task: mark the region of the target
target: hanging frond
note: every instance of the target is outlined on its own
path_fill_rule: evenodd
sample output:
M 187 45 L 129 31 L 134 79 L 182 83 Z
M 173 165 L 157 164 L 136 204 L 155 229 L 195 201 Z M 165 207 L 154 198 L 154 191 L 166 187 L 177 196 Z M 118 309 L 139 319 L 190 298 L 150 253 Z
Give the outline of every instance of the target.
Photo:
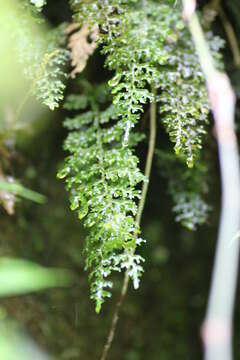
M 65 67 L 69 59 L 69 51 L 64 48 L 64 39 L 66 39 L 64 32 L 65 25 L 62 25 L 52 30 L 46 30 L 43 18 L 38 14 L 32 13 L 30 5 L 22 2 L 20 10 L 9 14 L 9 30 L 12 35 L 12 41 L 15 47 L 16 60 L 23 68 L 25 78 L 29 81 L 29 95 L 33 95 L 52 110 L 59 106 L 60 101 L 63 99 L 63 93 L 65 86 L 65 80 L 67 76 L 65 71 Z
M 207 202 L 208 187 L 207 176 L 207 172 L 208 170 L 204 162 L 199 159 L 194 168 L 187 168 L 184 163 L 185 159 L 184 156 L 180 157 L 177 157 L 171 152 L 157 150 L 156 152 L 159 171 L 161 175 L 167 179 L 168 183 L 168 192 L 172 198 L 173 206 L 173 211 L 176 215 L 174 219 L 190 230 L 196 230 L 198 226 L 207 222 L 211 208 Z
M 136 224 L 135 217 L 137 210 L 136 202 L 141 196 L 137 185 L 145 179 L 138 168 L 138 159 L 133 153 L 132 147 L 141 137 L 132 133 L 147 105 L 153 101 L 159 101 L 161 120 L 175 145 L 175 150 L 180 159 L 191 167 L 196 159 L 198 159 L 209 111 L 203 75 L 190 36 L 181 19 L 181 10 L 178 5 L 174 7 L 174 1 L 152 1 L 90 0 L 86 1 L 72 0 L 71 3 L 74 14 L 74 20 L 80 27 L 79 31 L 70 37 L 70 44 L 74 68 L 72 76 L 82 71 L 97 44 L 112 75 L 108 83 L 110 90 L 107 95 L 106 85 L 97 86 L 84 83 L 80 94 L 71 94 L 64 105 L 66 109 L 79 112 L 74 118 L 65 119 L 65 125 L 70 131 L 63 148 L 72 154 L 67 157 L 64 165 L 58 176 L 66 179 L 67 187 L 70 193 L 71 208 L 78 211 L 79 219 L 85 218 L 84 224 L 88 229 L 85 250 L 86 268 L 90 270 L 91 294 L 96 303 L 96 308 L 98 312 L 105 298 L 109 296 L 112 284 L 108 277 L 114 271 L 126 270 L 133 281 L 134 287 L 138 287 L 142 258 L 135 254 L 136 246 L 142 242 L 138 235 L 140 230 Z M 176 220 L 181 222 L 191 230 L 205 221 L 209 209 L 200 194 L 199 184 L 192 187 L 190 178 L 196 175 L 186 175 L 188 168 L 183 172 L 189 179 L 189 185 L 184 184 L 185 177 L 179 177 L 178 191 L 174 192 L 175 174 L 169 173 L 172 194 L 175 205 L 174 210 L 177 214 Z M 213 50 L 216 54 L 222 43 L 213 38 L 208 43 L 214 45 Z M 92 44 L 87 36 L 94 33 L 97 28 Z M 194 172 L 201 178 L 197 164 Z M 152 88 L 156 89 L 156 98 L 152 92 Z M 70 26 L 70 32 L 76 26 Z
M 89 232 L 85 242 L 86 270 L 90 270 L 91 296 L 96 303 L 96 309 L 98 313 L 105 298 L 111 295 L 109 290 L 112 286 L 112 282 L 108 279 L 112 272 L 126 270 L 133 282 L 135 289 L 139 284 L 139 279 L 143 270 L 141 264 L 143 258 L 135 253 L 135 249 L 143 241 L 139 236 L 139 229 L 135 220 L 137 209 L 136 200 L 140 199 L 140 191 L 136 189 L 137 184 L 143 181 L 144 177 L 138 168 L 138 160 L 130 148 L 125 146 L 122 140 L 124 135 L 123 120 L 119 118 L 119 110 L 115 105 L 111 105 L 104 110 L 100 110 L 100 100 L 102 96 L 101 87 L 94 86 L 90 89 L 88 84 L 88 98 L 86 102 L 85 95 L 71 96 L 64 106 L 68 108 L 81 109 L 86 108 L 87 111 L 66 120 L 64 126 L 71 131 L 65 142 L 64 147 L 71 155 L 66 158 L 64 166 L 58 173 L 58 177 L 66 179 L 67 189 L 70 193 L 71 210 L 77 210 L 79 219 L 85 218 L 84 223 Z
M 188 30 L 184 26 L 179 20 L 179 24 L 176 30 L 175 36 L 169 39 L 166 48 L 169 55 L 167 65 L 162 71 L 160 75 L 160 84 L 162 91 L 159 98 L 160 102 L 159 110 L 161 115 L 161 120 L 165 126 L 171 141 L 175 143 L 174 149 L 177 155 L 179 154 L 185 157 L 188 166 L 192 167 L 201 150 L 203 138 L 206 133 L 206 125 L 208 124 L 209 112 L 210 111 L 204 77 L 195 48 Z M 223 46 L 222 40 L 217 37 L 213 37 L 209 32 L 208 37 L 209 45 L 215 58 L 218 58 L 219 49 Z

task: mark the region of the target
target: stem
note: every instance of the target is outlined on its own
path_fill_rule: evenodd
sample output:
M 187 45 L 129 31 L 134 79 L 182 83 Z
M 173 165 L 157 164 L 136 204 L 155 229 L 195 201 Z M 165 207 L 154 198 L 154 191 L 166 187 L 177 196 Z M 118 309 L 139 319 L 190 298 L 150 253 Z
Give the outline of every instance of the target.
M 142 189 L 142 195 L 139 203 L 138 210 L 136 218 L 136 221 L 137 225 L 140 225 L 141 220 L 144 207 L 149 184 L 150 175 L 152 166 L 152 161 L 154 152 L 156 137 L 156 110 L 157 112 L 156 105 L 156 101 L 155 101 L 150 104 L 150 129 L 149 144 L 144 174 L 147 179 L 143 184 Z M 154 96 L 156 95 L 154 89 Z
M 187 8 L 192 8 L 193 0 L 183 0 L 184 9 L 184 13 L 189 15 L 188 17 L 189 26 L 207 82 L 209 98 L 215 122 L 219 154 L 222 188 L 222 206 L 216 252 L 208 305 L 206 316 L 202 329 L 202 335 L 205 351 L 205 360 L 232 360 L 232 323 L 237 279 L 239 246 L 238 236 L 240 223 L 240 176 L 238 146 L 234 126 L 235 97 L 228 78 L 226 74 L 218 72 L 214 67 L 212 59 L 205 40 L 204 35 L 194 8 L 191 14 Z
M 107 339 L 101 358 L 101 360 L 105 360 L 106 359 L 111 346 L 112 342 L 114 338 L 115 332 L 119 317 L 119 312 L 124 299 L 127 292 L 129 282 L 129 278 L 126 272 L 125 273 L 125 274 L 120 297 L 117 303 L 116 303 L 114 312 L 110 329 Z
M 232 25 L 230 21 L 228 19 L 221 5 L 219 5 L 218 10 L 219 15 L 222 21 L 223 25 L 224 28 L 229 41 L 230 46 L 233 54 L 233 58 L 235 66 L 239 68 L 240 66 L 240 52 L 238 44 L 238 41 Z
M 240 49 L 239 49 L 237 37 L 234 31 L 234 29 L 225 12 L 221 4 L 221 0 L 212 0 L 209 6 L 214 9 L 219 16 L 221 20 L 228 39 L 229 43 L 233 56 L 234 65 L 237 67 L 240 67 Z
M 136 218 L 136 223 L 139 227 L 141 220 L 143 211 L 146 200 L 147 190 L 148 192 L 149 180 L 151 171 L 155 145 L 156 137 L 156 119 L 157 115 L 156 110 L 156 101 L 154 100 L 150 105 L 150 131 L 148 151 L 147 156 L 144 175 L 148 179 L 143 183 L 142 190 L 142 195 L 138 206 L 138 210 Z M 107 340 L 102 353 L 101 360 L 106 360 L 114 338 L 117 324 L 118 322 L 120 309 L 126 295 L 128 288 L 129 280 L 129 276 L 125 273 L 124 279 L 119 300 L 116 304 Z M 156 94 L 155 88 L 153 89 L 154 97 Z

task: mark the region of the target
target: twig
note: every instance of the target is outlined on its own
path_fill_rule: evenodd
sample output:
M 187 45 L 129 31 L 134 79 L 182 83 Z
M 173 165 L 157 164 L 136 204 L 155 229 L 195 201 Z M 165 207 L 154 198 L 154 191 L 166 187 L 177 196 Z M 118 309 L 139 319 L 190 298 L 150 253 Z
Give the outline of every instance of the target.
M 136 218 L 136 224 L 140 225 L 141 220 L 147 194 L 152 164 L 152 159 L 153 159 L 156 137 L 156 101 L 153 101 L 150 105 L 150 129 L 149 144 L 144 174 L 147 179 L 143 184 L 142 189 L 142 195 L 138 206 L 138 210 Z M 116 304 L 109 333 L 107 339 L 107 340 L 102 353 L 101 360 L 106 360 L 109 351 L 114 338 L 116 328 L 119 317 L 119 312 L 122 304 L 127 292 L 128 288 L 129 281 L 129 277 L 127 273 L 125 273 L 123 284 L 122 286 L 120 298 Z M 154 94 L 155 96 L 155 89 L 153 89 Z
M 238 41 L 232 25 L 230 21 L 228 19 L 221 5 L 219 5 L 218 10 L 219 15 L 222 21 L 223 25 L 224 28 L 229 41 L 230 46 L 233 54 L 233 60 L 236 67 L 240 67 L 240 50 L 238 45 Z
M 119 312 L 123 301 L 127 292 L 129 281 L 129 277 L 125 271 L 125 274 L 120 297 L 117 303 L 116 304 L 109 333 L 107 339 L 101 358 L 101 360 L 105 360 L 106 359 L 113 340 L 114 338 L 116 328 L 119 317 Z
M 221 0 L 212 0 L 209 6 L 214 9 L 219 16 L 221 20 L 228 39 L 229 43 L 233 56 L 234 65 L 237 67 L 240 67 L 240 51 L 237 38 L 232 25 L 227 16 L 222 6 L 221 5 Z
M 240 221 L 240 176 L 238 146 L 234 126 L 235 97 L 228 78 L 226 74 L 218 72 L 214 67 L 212 58 L 207 46 L 202 29 L 194 9 L 190 14 L 187 7 L 192 8 L 193 0 L 183 0 L 184 10 L 183 14 L 189 14 L 185 18 L 188 22 L 189 26 L 199 57 L 206 78 L 209 98 L 215 122 L 218 146 L 222 186 L 222 205 L 221 214 L 215 259 L 208 306 L 205 320 L 202 329 L 202 337 L 204 344 L 206 360 L 232 360 L 232 321 L 237 278 L 239 247 L 239 241 L 234 239 L 239 231 Z

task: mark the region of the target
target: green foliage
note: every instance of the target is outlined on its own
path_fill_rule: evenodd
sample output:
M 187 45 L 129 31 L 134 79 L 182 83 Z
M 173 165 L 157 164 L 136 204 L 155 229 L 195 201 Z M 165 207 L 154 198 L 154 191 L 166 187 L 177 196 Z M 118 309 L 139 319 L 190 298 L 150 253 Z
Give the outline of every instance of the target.
M 121 36 L 116 36 L 116 38 L 103 48 L 103 53 L 107 55 L 106 63 L 110 69 L 115 70 L 115 76 L 109 82 L 112 92 L 114 96 L 113 103 L 118 104 L 121 115 L 124 119 L 126 124 L 125 142 L 127 140 L 131 129 L 139 119 L 142 111 L 143 113 L 143 105 L 155 98 L 151 92 L 151 86 L 156 84 L 159 75 L 158 66 L 166 63 L 167 54 L 164 48 L 164 41 L 171 31 L 166 16 L 166 5 L 158 4 L 151 2 L 124 12 L 119 21 L 119 27 L 116 31 L 121 33 Z
M 171 140 L 175 143 L 174 149 L 177 155 L 180 154 L 185 158 L 189 167 L 193 166 L 197 158 L 202 147 L 202 139 L 206 131 L 206 124 L 208 124 L 209 106 L 204 76 L 201 69 L 195 48 L 188 30 L 178 20 L 180 27 L 176 25 L 176 32 L 166 45 L 169 56 L 167 65 L 161 73 L 160 80 L 160 84 L 162 91 L 160 95 L 160 105 L 159 109 L 161 116 L 161 120 L 164 124 Z M 213 37 L 211 33 L 207 33 L 207 37 L 209 46 L 215 59 L 219 62 L 218 55 L 223 43 L 221 39 L 217 37 Z
M 66 158 L 63 168 L 58 174 L 58 178 L 66 178 L 67 188 L 70 192 L 70 206 L 72 210 L 78 210 L 78 216 L 80 220 L 85 218 L 84 224 L 88 231 L 88 235 L 85 241 L 86 269 L 91 271 L 89 276 L 91 283 L 91 297 L 96 303 L 96 311 L 99 312 L 104 299 L 111 295 L 109 289 L 113 284 L 108 279 L 112 272 L 125 270 L 129 276 L 133 280 L 134 288 L 138 288 L 142 269 L 141 263 L 143 259 L 138 255 L 134 254 L 136 247 L 144 241 L 138 237 L 139 229 L 135 219 L 137 208 L 135 200 L 140 198 L 140 191 L 136 189 L 136 185 L 145 179 L 138 169 L 138 159 L 133 153 L 130 147 L 126 147 L 123 140 L 125 123 L 124 118 L 119 118 L 119 110 L 115 105 L 111 105 L 101 111 L 99 106 L 103 100 L 103 86 L 91 86 L 84 81 L 83 86 L 83 94 L 87 91 L 88 95 L 87 100 L 85 95 L 73 95 L 66 99 L 65 108 L 76 110 L 86 108 L 85 112 L 72 118 L 67 118 L 64 124 L 69 130 L 74 130 L 68 135 L 63 148 L 72 154 Z
M 12 193 L 13 195 L 17 195 L 22 197 L 40 204 L 42 204 L 46 202 L 46 197 L 34 191 L 30 190 L 26 188 L 20 184 L 14 181 L 14 179 L 11 180 L 13 181 L 0 180 L 0 192 L 4 191 L 5 192 Z
M 196 52 L 187 29 L 184 31 L 180 31 L 175 34 L 175 38 L 171 40 L 167 47 L 169 55 L 168 67 L 162 72 L 161 77 L 162 91 L 160 97 L 160 105 L 159 110 L 164 124 L 171 140 L 175 143 L 174 147 L 176 154 L 182 154 L 186 159 L 188 166 L 192 167 L 196 157 L 201 147 L 202 141 L 202 137 L 206 132 L 205 127 L 208 120 L 209 106 L 204 81 L 204 77 L 202 73 Z
M 42 61 L 39 68 L 32 79 L 33 82 L 32 91 L 35 95 L 42 103 L 46 105 L 52 110 L 59 106 L 60 101 L 63 99 L 63 93 L 65 86 L 63 80 L 66 75 L 62 68 L 65 65 L 69 58 L 67 51 L 62 49 L 56 49 L 51 51 L 44 54 Z
M 110 296 L 108 289 L 113 285 L 107 278 L 114 271 L 125 269 L 137 288 L 142 269 L 139 264 L 142 259 L 138 255 L 134 255 L 136 246 L 143 241 L 137 238 L 139 230 L 134 218 L 137 212 L 137 206 L 135 202 L 141 195 L 136 187 L 144 178 L 139 171 L 137 165 L 138 161 L 132 151 L 132 147 L 137 138 L 132 130 L 139 121 L 148 104 L 157 100 L 159 104 L 160 118 L 175 145 L 176 155 L 170 157 L 174 165 L 185 161 L 190 168 L 198 158 L 203 136 L 206 132 L 209 110 L 203 74 L 189 33 L 181 19 L 181 8 L 172 1 L 123 1 L 115 0 L 111 2 L 71 0 L 75 21 L 82 24 L 87 22 L 90 28 L 97 25 L 99 30 L 98 41 L 101 52 L 105 59 L 105 65 L 113 74 L 108 82 L 113 98 L 106 94 L 106 89 L 101 86 L 92 88 L 88 83 L 84 84 L 80 95 L 71 94 L 64 105 L 66 109 L 80 112 L 74 118 L 66 119 L 64 124 L 71 132 L 65 142 L 64 148 L 71 153 L 58 175 L 61 178 L 66 178 L 67 188 L 70 192 L 71 210 L 78 210 L 79 219 L 85 218 L 84 223 L 89 232 L 85 245 L 86 269 L 90 269 L 91 296 L 96 302 L 96 308 L 98 312 L 105 298 Z M 176 220 L 181 222 L 190 229 L 195 229 L 197 225 L 205 222 L 209 209 L 200 195 L 199 186 L 194 179 L 201 178 L 200 164 L 193 170 L 180 171 L 181 175 L 176 183 L 175 173 L 168 172 L 168 166 L 163 165 L 165 175 L 170 177 L 170 190 L 175 204 Z M 223 43 L 209 34 L 209 44 L 215 56 Z M 154 97 L 153 88 L 157 90 L 157 98 Z
M 158 66 L 166 63 L 167 57 L 167 53 L 164 48 L 164 42 L 167 37 L 172 31 L 169 25 L 170 10 L 168 6 L 151 1 L 135 3 L 134 1 L 127 2 L 115 1 L 110 7 L 108 3 L 103 3 L 100 1 L 94 1 L 84 4 L 79 1 L 73 1 L 73 5 L 76 15 L 76 19 L 83 22 L 87 20 L 89 24 L 97 24 L 100 29 L 99 42 L 102 47 L 102 52 L 106 57 L 106 65 L 109 69 L 114 71 L 114 76 L 108 83 L 112 90 L 113 98 L 113 103 L 118 106 L 125 128 L 124 142 L 127 144 L 130 132 L 135 125 L 143 111 L 143 105 L 150 101 L 153 101 L 153 95 L 150 87 L 156 83 L 159 76 Z
M 106 57 L 106 65 L 116 73 L 109 82 L 114 97 L 113 102 L 118 105 L 120 112 L 126 123 L 125 141 L 127 141 L 129 133 L 139 119 L 144 105 L 149 101 L 153 101 L 151 90 L 152 84 L 159 89 L 159 95 L 161 120 L 175 145 L 176 154 L 182 154 L 185 158 L 188 166 L 192 167 L 202 145 L 202 138 L 206 131 L 206 125 L 208 121 L 209 108 L 203 73 L 202 73 L 197 54 L 189 32 L 185 27 L 181 19 L 181 8 L 179 4 L 173 8 L 173 1 L 157 1 L 126 2 L 116 1 L 111 5 L 97 1 L 90 1 L 86 4 L 77 0 L 72 2 L 77 21 L 86 21 L 86 13 L 88 23 L 93 25 L 97 23 L 100 29 L 99 43 L 102 47 L 102 52 Z M 209 44 L 215 57 L 222 46 L 222 40 L 209 34 Z
M 59 286 L 65 286 L 72 282 L 72 275 L 68 272 L 63 270 L 55 269 L 48 269 L 31 262 L 17 259 L 5 258 L 0 258 L 0 283 L 1 281 L 0 297 L 4 297 L 9 296 L 27 293 L 29 292 L 42 290 L 48 288 Z
M 9 15 L 10 22 L 9 26 L 9 30 L 12 36 L 12 40 L 15 46 L 16 60 L 21 65 L 24 70 L 24 76 L 30 82 L 28 96 L 33 95 L 52 110 L 59 106 L 60 101 L 63 99 L 63 92 L 65 88 L 64 80 L 67 76 L 64 69 L 69 59 L 69 51 L 63 48 L 66 36 L 64 33 L 64 25 L 58 27 L 52 30 L 46 27 L 43 19 L 33 11 L 32 6 L 27 3 L 23 3 L 21 8 Z M 19 17 L 17 25 L 13 26 L 16 17 Z
M 64 109 L 76 112 L 76 116 L 66 119 L 64 125 L 70 131 L 63 148 L 70 153 L 58 177 L 66 178 L 67 188 L 70 193 L 71 210 L 78 210 L 78 216 L 88 230 L 85 247 L 86 269 L 90 270 L 91 296 L 95 301 L 98 312 L 105 298 L 110 296 L 109 289 L 112 285 L 109 277 L 113 271 L 126 270 L 136 289 L 142 272 L 141 257 L 135 253 L 136 248 L 142 241 L 139 237 L 140 230 L 135 218 L 137 213 L 137 203 L 141 197 L 138 185 L 145 180 L 138 166 L 138 160 L 132 148 L 143 138 L 133 130 L 152 101 L 158 102 L 160 119 L 175 146 L 175 154 L 171 158 L 170 164 L 163 163 L 162 168 L 169 180 L 169 188 L 175 205 L 176 219 L 192 230 L 207 220 L 208 207 L 201 196 L 200 181 L 202 174 L 199 158 L 208 119 L 209 109 L 203 74 L 189 32 L 182 21 L 180 4 L 170 0 L 129 1 L 121 0 L 104 1 L 96 0 L 83 1 L 71 0 L 75 22 L 88 23 L 89 27 L 98 27 L 98 44 L 109 74 L 108 78 L 103 85 L 90 84 L 85 80 L 80 83 L 80 94 L 69 94 Z M 24 74 L 30 83 L 28 95 L 33 95 L 52 110 L 58 107 L 63 97 L 65 72 L 64 68 L 69 58 L 64 31 L 64 24 L 54 30 L 46 29 L 38 10 L 44 5 L 44 1 L 22 1 L 22 8 L 26 11 L 21 13 L 20 26 L 15 27 L 12 33 L 17 50 L 17 61 L 24 66 Z M 210 48 L 216 59 L 223 42 L 207 33 Z M 184 162 L 191 168 L 196 163 L 194 170 L 181 170 L 176 182 L 175 165 Z M 79 37 L 79 43 L 75 41 L 74 57 L 83 56 Z M 168 170 L 172 163 L 175 173 Z
M 158 104 L 159 113 L 158 147 L 165 148 L 165 138 L 161 131 L 163 126 L 174 146 L 175 152 L 157 151 L 157 160 L 161 174 L 168 180 L 168 191 L 171 196 L 176 220 L 192 231 L 206 222 L 210 211 L 207 201 L 207 160 L 202 157 L 200 149 L 208 144 L 204 142 L 209 116 L 209 107 L 204 79 L 190 35 L 182 20 L 180 1 L 168 0 L 70 0 L 76 22 L 84 23 L 95 28 L 99 50 L 81 77 L 71 84 L 70 92 L 63 107 L 69 112 L 63 124 L 69 133 L 63 145 L 68 154 L 57 177 L 65 179 L 70 201 L 70 208 L 78 214 L 78 218 L 84 225 L 87 233 L 84 252 L 85 268 L 89 273 L 91 296 L 99 313 L 103 303 L 111 294 L 113 272 L 125 272 L 132 279 L 134 288 L 138 288 L 143 269 L 143 257 L 139 255 L 139 246 L 145 241 L 140 238 L 141 229 L 136 220 L 141 193 L 140 186 L 146 179 L 140 170 L 144 167 L 146 155 L 142 151 L 145 146 L 135 148 L 145 135 L 134 130 L 139 127 L 148 134 L 149 104 L 155 100 Z M 69 49 L 89 54 L 79 39 L 72 48 L 67 43 L 65 23 L 54 29 L 49 29 L 40 13 L 46 0 L 22 0 L 17 11 L 8 11 L 8 5 L 4 5 L 4 35 L 0 41 L 3 62 L 7 63 L 10 58 L 16 59 L 23 71 L 29 91 L 23 93 L 23 101 L 14 113 L 15 104 L 3 100 L 0 144 L 2 175 L 0 185 L 1 201 L 4 206 L 4 195 L 20 196 L 41 203 L 45 201 L 44 197 L 25 188 L 16 182 L 10 183 L 4 173 L 12 173 L 11 160 L 18 162 L 14 147 L 15 141 L 19 147 L 16 129 L 26 130 L 15 122 L 25 100 L 32 95 L 52 110 L 60 106 L 68 74 L 66 65 L 70 56 Z M 22 256 L 33 253 L 32 248 L 47 261 L 68 262 L 80 273 L 83 261 L 80 253 L 79 230 L 74 234 L 70 217 L 64 211 L 61 189 L 54 182 L 50 184 L 48 176 L 38 174 L 35 179 L 40 187 L 56 200 L 49 202 L 50 216 L 44 216 L 45 209 L 30 212 L 28 202 L 18 218 L 13 217 L 9 238 L 16 239 L 16 247 Z M 165 229 L 164 223 L 150 206 L 150 230 L 145 233 L 152 245 L 143 250 L 144 258 L 149 259 L 148 279 L 144 291 L 149 288 L 142 298 L 167 299 L 165 307 L 161 307 L 159 318 L 164 319 L 165 310 L 169 308 L 169 298 L 174 299 L 171 310 L 176 308 L 176 299 L 180 297 L 179 308 L 183 309 L 189 294 L 183 295 L 177 280 L 168 294 L 172 273 L 163 269 L 168 260 L 168 252 L 174 260 L 170 262 L 179 265 L 193 250 L 192 234 L 184 232 L 184 244 L 186 256 L 179 254 L 176 243 L 167 242 L 176 235 L 175 228 Z M 21 294 L 67 283 L 65 273 L 40 267 L 24 262 L 5 259 L 0 265 L 1 296 Z M 84 347 L 77 337 L 80 332 L 77 324 L 69 334 L 71 345 L 65 353 L 66 343 L 54 347 L 60 352 L 58 358 L 87 358 Z M 73 314 L 65 313 L 66 323 L 72 318 L 76 323 L 86 315 L 81 294 L 85 291 L 83 278 L 80 285 L 68 295 L 74 307 Z M 139 341 L 139 332 L 134 332 L 131 336 L 136 349 L 126 354 L 129 358 L 145 356 L 138 343 L 147 344 L 153 334 L 146 338 L 143 330 Z M 217 62 L 223 41 L 207 32 L 208 43 Z M 163 348 L 160 358 L 168 358 L 172 331 L 163 331 Z M 171 311 L 170 328 L 182 331 L 181 313 Z M 45 13 L 56 22 L 53 2 L 49 3 Z M 203 299 L 197 292 L 189 304 L 196 307 Z M 49 151 L 47 140 L 43 139 L 43 154 L 37 158 L 46 160 L 45 154 Z M 48 169 L 55 167 L 56 159 L 49 155 Z M 43 321 L 39 326 L 43 334 L 51 334 Z M 191 269 L 197 264 L 195 271 L 198 276 L 200 263 L 193 258 Z M 54 319 L 54 327 L 69 330 L 68 325 L 63 326 Z M 33 246 L 21 246 L 30 235 Z M 180 343 L 174 352 L 186 355 Z M 55 293 L 52 299 L 58 299 L 62 311 L 62 297 Z M 7 359 L 4 346 L 1 341 L 0 354 Z M 8 254 L 8 246 L 4 233 L 4 237 L 1 242 Z M 16 349 L 14 356 L 27 359 L 28 355 L 18 353 Z M 53 331 L 55 344 L 63 339 Z M 165 190 L 158 187 L 156 198 Z M 94 39 L 90 36 L 84 41 L 90 44 Z M 6 58 L 8 46 L 14 48 Z M 51 139 L 59 141 L 59 132 L 55 138 L 51 133 Z M 12 71 L 3 71 L 7 79 Z M 8 93 L 8 88 L 1 86 L 3 93 Z M 106 70 L 99 68 L 104 60 Z M 164 214 L 165 204 L 161 201 L 161 208 Z M 139 166 L 138 152 L 143 161 Z M 187 273 L 181 280 L 186 281 L 189 277 Z M 160 281 L 162 287 L 153 287 Z M 163 271 L 159 278 L 159 265 Z M 25 113 L 20 118 L 25 123 Z M 38 224 L 33 231 L 34 220 Z M 136 311 L 136 303 L 130 311 Z M 133 323 L 137 321 L 137 315 L 133 318 Z M 94 80 L 91 84 L 85 78 Z M 22 242 L 19 246 L 19 232 Z M 18 167 L 17 176 L 21 178 Z M 154 357 L 159 358 L 156 350 Z M 156 216 L 155 226 L 152 220 Z M 69 240 L 66 247 L 65 238 Z M 78 34 L 78 30 L 71 37 Z
M 176 157 L 173 153 L 158 150 L 156 153 L 160 174 L 168 180 L 168 191 L 172 199 L 174 205 L 173 207 L 173 211 L 176 215 L 175 220 L 182 223 L 182 225 L 186 227 L 190 230 L 196 230 L 197 226 L 204 224 L 207 220 L 211 208 L 207 203 L 206 199 L 208 191 L 207 174 L 208 169 L 207 168 L 203 161 L 198 160 L 198 161 L 194 168 L 186 168 L 184 165 L 184 157 Z

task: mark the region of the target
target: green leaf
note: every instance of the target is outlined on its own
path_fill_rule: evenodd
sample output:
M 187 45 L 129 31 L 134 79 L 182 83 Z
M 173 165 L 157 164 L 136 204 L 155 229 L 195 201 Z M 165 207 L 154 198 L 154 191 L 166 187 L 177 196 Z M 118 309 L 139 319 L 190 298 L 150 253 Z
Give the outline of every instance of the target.
M 84 218 L 87 215 L 88 211 L 88 204 L 86 200 L 82 195 L 80 198 L 80 200 L 81 204 L 80 209 L 78 212 L 78 217 L 80 220 Z
M 15 194 L 32 201 L 36 202 L 40 204 L 44 204 L 47 200 L 47 198 L 45 196 L 38 193 L 34 191 L 28 189 L 22 186 L 21 184 L 17 183 L 11 183 L 7 181 L 3 180 L 0 180 L 0 192 L 1 190 L 6 191 Z
M 67 270 L 49 269 L 45 268 L 28 261 L 10 258 L 0 258 L 0 297 L 4 297 L 9 296 L 23 294 L 34 291 L 39 291 L 48 288 L 62 286 L 67 286 L 72 280 L 72 276 Z

